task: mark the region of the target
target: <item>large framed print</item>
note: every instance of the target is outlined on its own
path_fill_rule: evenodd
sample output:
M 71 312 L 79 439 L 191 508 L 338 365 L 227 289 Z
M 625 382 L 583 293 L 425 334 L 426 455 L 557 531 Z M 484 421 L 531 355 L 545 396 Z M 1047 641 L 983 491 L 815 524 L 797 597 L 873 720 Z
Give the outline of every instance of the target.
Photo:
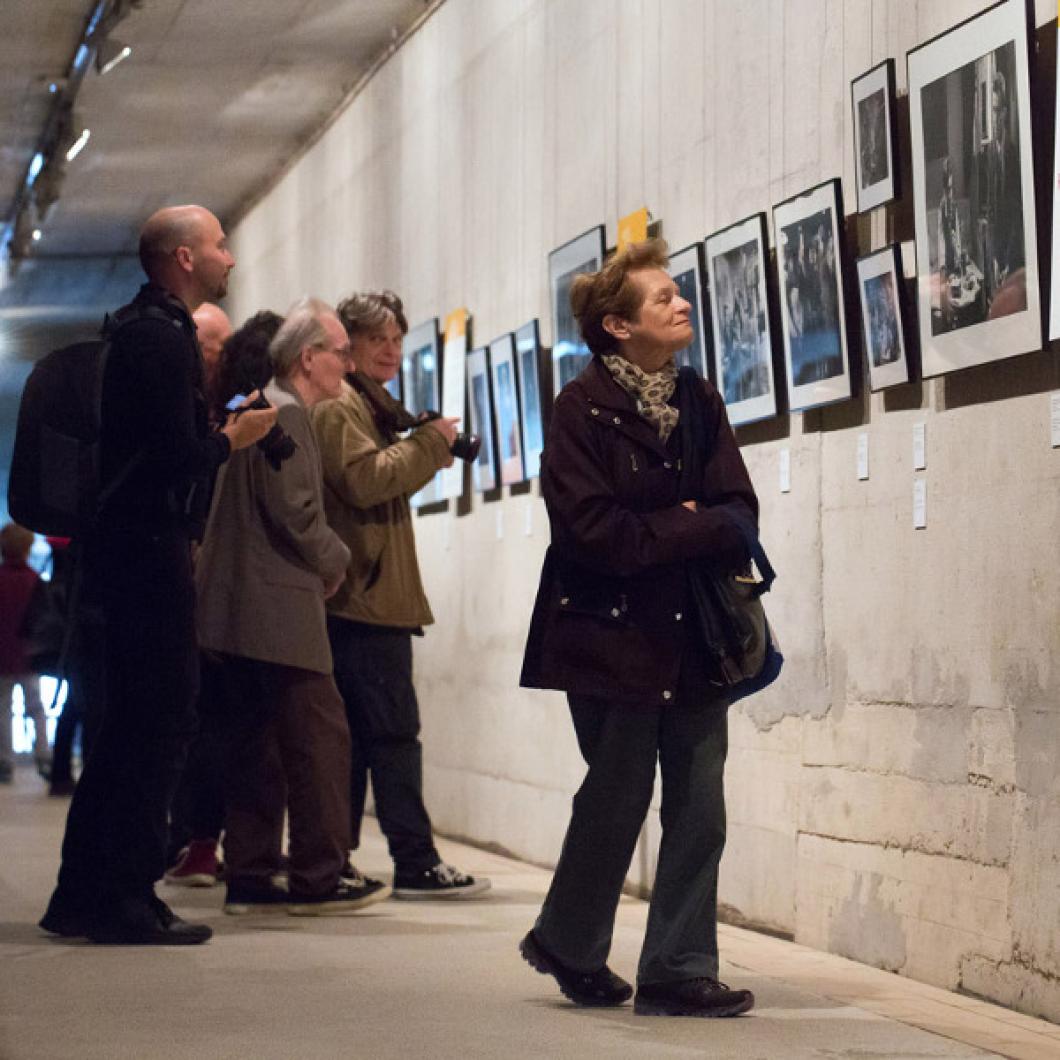
M 1048 335 L 1051 342 L 1060 336 L 1060 46 L 1057 50 L 1057 92 L 1054 134 L 1052 242 L 1051 247 L 1051 285 L 1049 307 L 1049 322 Z M 1060 12 L 1060 2 L 1057 10 Z
M 544 445 L 543 406 L 540 366 L 540 346 L 538 320 L 534 319 L 515 331 L 515 341 L 518 388 L 520 396 L 520 422 L 525 478 L 531 479 L 539 475 L 541 457 Z
M 466 308 L 459 308 L 449 313 L 445 319 L 442 359 L 442 378 L 441 411 L 443 417 L 464 419 L 467 397 L 466 359 L 470 326 L 470 316 Z M 442 499 L 458 498 L 463 492 L 463 461 L 454 461 L 449 467 L 440 470 L 438 477 Z
M 481 446 L 477 457 L 472 466 L 472 477 L 474 489 L 480 492 L 492 490 L 497 486 L 491 388 L 489 367 L 486 347 L 481 347 L 470 352 L 467 357 L 467 366 L 470 418 L 469 430 L 481 438 Z
M 857 261 L 858 284 L 864 342 L 868 363 L 870 388 L 874 391 L 909 382 L 911 377 L 906 338 L 908 334 L 900 252 L 898 244 L 892 244 Z
M 767 285 L 768 240 L 765 213 L 758 213 L 708 236 L 704 241 L 715 381 L 726 405 L 732 425 L 746 424 L 777 415 L 777 401 L 773 351 L 774 339 Z
M 851 85 L 858 213 L 863 213 L 894 200 L 900 194 L 895 109 L 895 63 L 892 58 L 887 60 L 853 80 Z
M 502 485 L 509 485 L 523 481 L 524 475 L 519 414 L 514 336 L 510 332 L 490 342 L 489 354 L 498 442 L 498 453 Z
M 920 346 L 924 376 L 931 376 L 1039 349 L 1042 343 L 1033 172 L 1028 59 L 1028 23 L 1026 0 L 1006 0 L 907 54 L 908 64 Z
M 708 377 L 708 367 L 703 305 L 703 249 L 701 244 L 694 244 L 670 255 L 669 271 L 683 298 L 691 304 L 690 319 L 693 329 L 693 338 L 690 345 L 676 354 L 674 359 L 679 366 L 690 365 L 704 378 Z
M 437 318 L 431 318 L 408 332 L 403 339 L 402 377 L 406 409 L 415 415 L 428 411 L 438 410 L 440 403 L 440 344 Z M 411 498 L 412 507 L 420 507 L 440 500 L 439 476 L 436 476 Z
M 803 411 L 852 397 L 852 387 L 844 296 L 842 205 L 839 179 L 830 180 L 773 207 L 780 299 L 780 311 L 788 391 L 791 411 Z
M 570 290 L 574 277 L 582 273 L 598 271 L 602 267 L 605 250 L 604 225 L 598 225 L 549 253 L 549 277 L 551 297 L 553 345 L 552 349 L 554 394 L 558 395 L 563 386 L 575 378 L 589 363 L 591 355 L 581 336 L 570 306 Z

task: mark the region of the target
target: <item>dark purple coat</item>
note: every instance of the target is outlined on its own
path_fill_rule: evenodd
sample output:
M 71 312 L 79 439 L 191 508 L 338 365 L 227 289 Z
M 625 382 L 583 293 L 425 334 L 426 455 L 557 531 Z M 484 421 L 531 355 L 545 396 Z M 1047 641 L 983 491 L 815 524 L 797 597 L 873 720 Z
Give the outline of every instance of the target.
M 707 460 L 698 499 L 707 506 L 694 513 L 680 505 L 678 430 L 665 445 L 652 425 L 637 413 L 635 401 L 616 381 L 597 358 L 561 392 L 555 404 L 542 461 L 541 479 L 553 540 L 547 552 L 528 637 L 520 685 L 554 689 L 631 704 L 667 704 L 675 697 L 688 622 L 686 561 L 704 559 L 727 571 L 741 566 L 749 560 L 747 539 L 733 518 L 719 505 L 733 505 L 746 518 L 756 523 L 759 505 L 718 393 L 709 382 L 703 381 L 708 404 Z

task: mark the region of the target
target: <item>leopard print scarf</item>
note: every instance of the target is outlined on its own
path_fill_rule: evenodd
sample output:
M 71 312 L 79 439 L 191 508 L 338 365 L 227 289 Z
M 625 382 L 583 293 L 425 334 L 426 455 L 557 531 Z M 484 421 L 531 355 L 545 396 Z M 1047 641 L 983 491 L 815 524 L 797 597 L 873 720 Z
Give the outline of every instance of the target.
M 639 413 L 657 428 L 660 439 L 665 443 L 679 420 L 679 411 L 668 403 L 675 390 L 678 370 L 674 360 L 670 361 L 655 373 L 648 373 L 619 354 L 603 354 L 602 360 L 618 384 L 635 399 Z

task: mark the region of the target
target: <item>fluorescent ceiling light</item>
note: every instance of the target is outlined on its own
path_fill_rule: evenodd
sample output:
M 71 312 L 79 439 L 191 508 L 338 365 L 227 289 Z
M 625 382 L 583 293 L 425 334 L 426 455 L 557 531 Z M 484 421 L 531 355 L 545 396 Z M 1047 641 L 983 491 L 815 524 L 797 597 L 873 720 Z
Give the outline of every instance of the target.
M 39 242 L 42 237 L 42 230 L 39 228 L 34 229 L 32 234 L 32 238 L 34 242 Z
M 34 155 L 29 168 L 29 183 L 32 184 L 36 179 L 44 165 L 45 159 L 43 153 L 39 152 Z
M 105 39 L 100 45 L 96 55 L 96 66 L 100 74 L 106 74 L 121 62 L 132 54 L 132 48 L 115 39 Z
M 85 128 L 81 134 L 68 150 L 66 154 L 66 158 L 68 162 L 72 162 L 80 153 L 87 143 L 91 135 L 90 129 Z

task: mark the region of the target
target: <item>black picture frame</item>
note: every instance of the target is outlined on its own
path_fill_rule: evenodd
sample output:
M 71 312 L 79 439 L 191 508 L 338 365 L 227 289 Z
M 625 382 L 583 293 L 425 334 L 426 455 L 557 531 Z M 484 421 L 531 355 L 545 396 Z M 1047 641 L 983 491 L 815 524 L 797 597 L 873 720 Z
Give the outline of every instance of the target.
M 893 58 L 889 58 L 851 81 L 856 198 L 858 213 L 865 213 L 898 198 L 901 190 L 896 117 L 896 66 Z
M 536 317 L 514 332 L 518 386 L 520 398 L 520 424 L 525 478 L 529 480 L 539 476 L 541 456 L 543 452 L 545 433 L 544 412 L 547 406 L 547 398 L 540 369 L 541 351 L 538 321 Z
M 493 409 L 497 438 L 497 462 L 501 485 L 513 485 L 525 479 L 520 422 L 520 407 L 516 363 L 516 348 L 513 334 L 509 332 L 494 339 L 489 345 L 489 362 L 493 396 Z
M 703 247 L 701 243 L 695 243 L 670 254 L 669 272 L 677 285 L 681 295 L 691 305 L 690 318 L 693 329 L 693 340 L 689 346 L 675 354 L 675 361 L 679 367 L 686 365 L 693 367 L 703 378 L 709 378 L 709 360 L 707 348 L 707 332 L 704 308 L 704 264 Z
M 570 307 L 570 287 L 574 277 L 581 273 L 597 271 L 602 267 L 605 251 L 605 227 L 599 224 L 550 252 L 548 258 L 552 319 L 553 393 L 558 396 L 560 390 L 587 366 L 591 358 L 590 352 L 581 337 Z
M 910 382 L 912 377 L 910 346 L 913 339 L 909 325 L 909 308 L 906 297 L 900 247 L 894 242 L 857 260 L 857 271 L 859 306 L 861 310 L 862 334 L 867 364 L 870 389 L 876 391 Z
M 804 411 L 852 398 L 853 389 L 846 308 L 846 262 L 841 184 L 835 177 L 773 206 L 778 287 L 787 391 L 792 412 Z
M 405 408 L 413 414 L 439 409 L 441 390 L 441 340 L 437 316 L 433 317 L 411 329 L 404 337 L 402 345 L 402 386 Z M 442 500 L 439 477 L 437 475 L 412 497 L 410 502 L 413 507 L 422 507 Z
M 485 492 L 495 489 L 498 484 L 491 375 L 487 347 L 478 347 L 467 354 L 467 372 L 470 431 L 481 438 L 481 445 L 478 455 L 472 465 L 472 485 L 477 492 Z

